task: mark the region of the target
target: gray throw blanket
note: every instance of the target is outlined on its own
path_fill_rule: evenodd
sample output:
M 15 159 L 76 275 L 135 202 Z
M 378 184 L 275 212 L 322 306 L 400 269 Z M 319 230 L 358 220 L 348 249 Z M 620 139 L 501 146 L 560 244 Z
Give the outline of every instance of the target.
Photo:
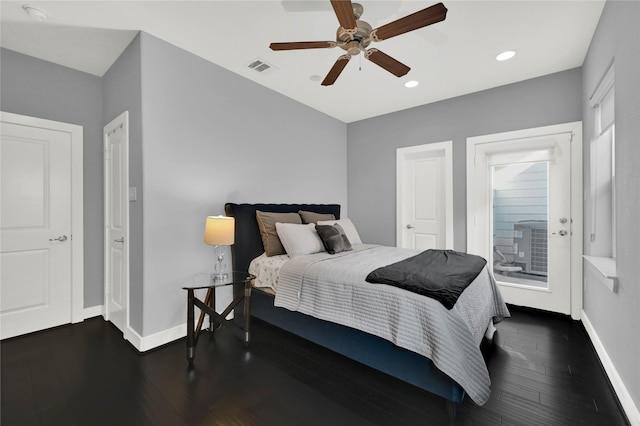
M 366 281 L 371 283 L 392 285 L 412 292 L 436 299 L 449 310 L 453 307 L 461 294 L 486 266 L 486 260 L 479 256 L 448 250 L 427 250 L 417 255 L 377 269 L 368 274 Z

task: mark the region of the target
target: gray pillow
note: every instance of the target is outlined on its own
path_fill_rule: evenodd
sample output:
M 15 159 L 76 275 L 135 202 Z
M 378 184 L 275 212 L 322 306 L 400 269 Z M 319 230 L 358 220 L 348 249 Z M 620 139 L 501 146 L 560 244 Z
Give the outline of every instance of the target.
M 334 254 L 344 251 L 348 251 L 352 249 L 351 243 L 346 236 L 343 229 L 339 225 L 316 225 L 316 230 L 322 241 L 327 253 Z
M 256 213 L 256 217 L 266 255 L 271 256 L 286 254 L 286 252 L 279 238 L 275 225 L 276 222 L 301 224 L 301 217 L 296 213 L 287 213 L 265 212 L 257 210 Z
M 332 214 L 324 214 L 301 210 L 297 212 L 301 216 L 303 224 L 308 224 L 310 223 L 317 224 L 318 221 L 335 220 L 335 216 Z

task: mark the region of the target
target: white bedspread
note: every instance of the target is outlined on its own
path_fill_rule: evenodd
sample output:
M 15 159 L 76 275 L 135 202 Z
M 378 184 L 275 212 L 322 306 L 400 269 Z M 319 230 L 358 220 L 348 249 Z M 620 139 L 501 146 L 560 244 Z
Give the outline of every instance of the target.
M 436 300 L 391 286 L 367 283 L 364 278 L 375 269 L 415 255 L 420 251 L 373 245 L 358 245 L 353 251 L 336 254 L 320 253 L 296 257 L 283 264 L 280 269 L 275 305 L 364 331 L 392 342 L 397 345 L 430 358 L 438 368 L 462 386 L 473 401 L 480 405 L 486 402 L 490 394 L 490 381 L 488 371 L 479 348 L 486 328 L 492 319 L 496 322 L 510 315 L 492 276 L 486 267 L 462 294 L 453 308 L 448 310 Z
M 276 292 L 278 280 L 279 275 L 279 271 L 283 264 L 289 260 L 289 255 L 277 255 L 269 257 L 264 252 L 263 254 L 252 260 L 249 266 L 248 272 L 256 277 L 253 284 L 254 287 L 263 288 L 269 288 Z

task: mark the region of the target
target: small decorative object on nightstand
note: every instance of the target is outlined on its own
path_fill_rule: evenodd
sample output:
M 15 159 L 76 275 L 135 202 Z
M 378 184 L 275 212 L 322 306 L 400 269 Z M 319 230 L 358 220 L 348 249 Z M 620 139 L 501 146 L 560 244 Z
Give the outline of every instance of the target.
M 234 244 L 235 219 L 233 217 L 217 216 L 208 216 L 206 220 L 204 236 L 204 243 L 211 245 L 215 245 L 218 249 L 217 264 L 215 267 L 215 272 L 212 277 L 214 281 L 222 281 L 227 279 L 226 266 L 224 262 L 224 254 L 221 246 L 229 246 Z

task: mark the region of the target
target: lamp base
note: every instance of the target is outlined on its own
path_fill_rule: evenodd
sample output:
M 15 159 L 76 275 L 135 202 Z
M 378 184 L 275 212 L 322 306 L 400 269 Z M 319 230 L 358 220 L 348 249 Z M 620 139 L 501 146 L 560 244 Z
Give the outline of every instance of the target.
M 212 275 L 212 279 L 214 282 L 218 282 L 228 280 L 229 276 L 228 273 L 213 273 Z
M 214 268 L 214 272 L 212 276 L 214 283 L 220 283 L 228 280 L 229 276 L 225 271 L 226 269 L 226 264 L 222 261 L 224 261 L 224 253 L 222 252 L 222 248 L 218 245 L 219 253 L 217 259 L 217 263 Z

